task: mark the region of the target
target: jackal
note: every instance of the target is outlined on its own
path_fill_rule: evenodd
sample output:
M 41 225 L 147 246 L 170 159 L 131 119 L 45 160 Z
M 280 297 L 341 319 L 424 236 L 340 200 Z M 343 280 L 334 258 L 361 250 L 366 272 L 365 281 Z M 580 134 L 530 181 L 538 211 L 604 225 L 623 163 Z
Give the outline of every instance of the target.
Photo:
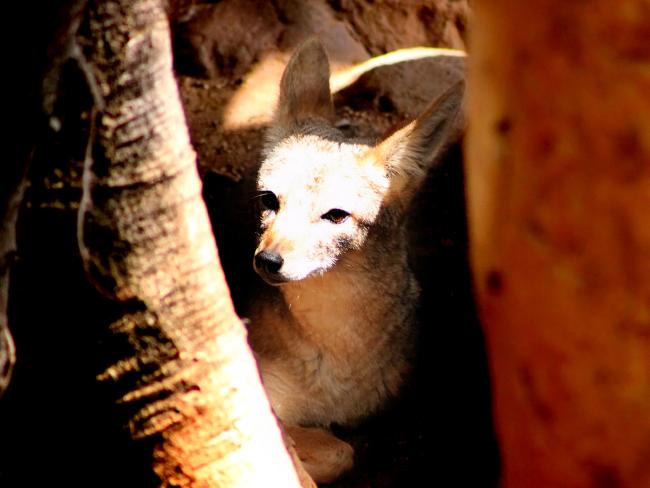
M 353 449 L 325 430 L 332 424 L 353 425 L 378 410 L 399 393 L 411 369 L 419 286 L 408 263 L 406 219 L 412 199 L 444 146 L 459 135 L 463 83 L 453 86 L 413 122 L 376 144 L 362 140 L 347 140 L 333 124 L 334 113 L 329 84 L 329 62 L 320 42 L 313 38 L 302 45 L 290 60 L 281 79 L 279 102 L 268 136 L 257 183 L 261 205 L 261 233 L 254 257 L 254 269 L 268 283 L 278 288 L 275 294 L 260 297 L 252 308 L 250 338 L 272 407 L 294 441 L 303 464 L 317 482 L 330 482 L 352 466 Z

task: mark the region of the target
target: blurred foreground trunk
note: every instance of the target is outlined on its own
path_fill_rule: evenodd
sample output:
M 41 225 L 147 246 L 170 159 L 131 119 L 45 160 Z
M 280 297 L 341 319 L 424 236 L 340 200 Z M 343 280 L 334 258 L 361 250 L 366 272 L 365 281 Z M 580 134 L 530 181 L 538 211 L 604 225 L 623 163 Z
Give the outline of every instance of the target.
M 115 387 L 134 439 L 149 439 L 155 471 L 165 486 L 224 487 L 298 486 L 297 478 L 262 387 L 254 360 L 247 345 L 244 326 L 235 314 L 221 269 L 203 200 L 195 162 L 172 69 L 169 28 L 158 0 L 90 1 L 88 29 L 83 39 L 96 101 L 92 144 L 84 175 L 84 193 L 79 216 L 79 242 L 87 273 L 100 291 L 123 305 L 124 314 L 110 326 L 114 340 L 103 353 L 115 360 L 100 378 Z
M 472 255 L 476 287 L 489 348 L 495 400 L 495 420 L 503 456 L 504 487 L 650 487 L 650 8 L 645 0 L 574 2 L 555 0 L 520 1 L 475 1 L 470 78 L 470 128 L 467 165 Z

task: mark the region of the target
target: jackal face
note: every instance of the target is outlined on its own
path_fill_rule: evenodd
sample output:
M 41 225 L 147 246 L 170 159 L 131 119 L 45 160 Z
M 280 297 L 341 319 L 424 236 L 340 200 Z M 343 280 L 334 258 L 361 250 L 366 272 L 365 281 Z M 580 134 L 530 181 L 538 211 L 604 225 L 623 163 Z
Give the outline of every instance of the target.
M 352 249 L 360 249 L 380 210 L 388 185 L 388 180 L 384 172 L 365 158 L 368 146 L 334 142 L 315 135 L 288 136 L 271 150 L 259 172 L 258 183 L 262 233 L 254 263 L 256 271 L 270 283 L 302 279 L 312 275 L 324 272 L 336 263 L 342 254 Z
M 439 150 L 452 137 L 453 127 L 459 128 L 457 115 L 462 97 L 462 86 L 457 85 L 448 91 L 418 119 L 375 146 L 347 140 L 332 126 L 333 112 L 329 87 L 329 67 L 326 55 L 319 42 L 313 39 L 301 46 L 291 59 L 282 77 L 279 102 L 275 120 L 269 131 L 265 157 L 258 174 L 258 196 L 261 208 L 261 233 L 254 261 L 254 269 L 269 283 L 275 285 L 303 279 L 326 272 L 351 250 L 362 250 L 372 228 L 377 225 L 380 214 L 403 214 Z M 401 223 L 399 218 L 393 218 L 397 225 Z

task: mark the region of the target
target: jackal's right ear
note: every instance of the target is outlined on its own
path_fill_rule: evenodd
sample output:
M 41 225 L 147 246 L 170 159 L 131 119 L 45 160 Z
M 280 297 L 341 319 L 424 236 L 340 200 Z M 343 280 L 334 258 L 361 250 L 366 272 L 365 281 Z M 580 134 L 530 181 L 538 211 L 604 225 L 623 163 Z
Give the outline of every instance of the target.
M 390 177 L 390 186 L 387 199 L 408 202 L 423 181 L 429 168 L 436 163 L 440 155 L 449 144 L 458 141 L 464 128 L 463 104 L 464 92 L 464 81 L 455 84 L 433 102 L 422 115 L 406 126 L 392 134 L 370 150 L 369 155 L 375 163 L 384 167 Z
M 334 113 L 329 84 L 330 71 L 327 55 L 321 43 L 316 37 L 312 37 L 301 45 L 293 55 L 286 67 L 281 80 L 278 105 L 276 111 L 273 130 L 277 132 L 276 136 L 283 137 L 292 133 L 302 124 L 310 120 L 321 120 L 329 122 L 333 121 Z

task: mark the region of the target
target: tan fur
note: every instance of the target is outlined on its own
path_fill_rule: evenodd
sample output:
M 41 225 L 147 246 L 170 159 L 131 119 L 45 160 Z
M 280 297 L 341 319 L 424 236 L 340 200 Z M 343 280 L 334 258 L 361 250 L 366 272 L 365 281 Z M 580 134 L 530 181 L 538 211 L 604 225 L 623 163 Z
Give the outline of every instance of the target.
M 315 479 L 322 483 L 329 483 L 335 480 L 341 472 L 349 470 L 353 465 L 353 448 L 345 442 L 338 439 L 326 430 L 318 428 L 306 428 L 297 426 L 287 427 L 286 432 L 295 446 L 301 447 L 297 456 L 305 470 Z
M 325 54 L 319 42 L 311 39 L 295 53 L 282 78 L 278 110 L 258 177 L 258 189 L 273 194 L 272 207 L 261 212 L 261 234 L 254 264 L 259 274 L 271 284 L 280 285 L 258 300 L 252 311 L 251 343 L 257 355 L 267 393 L 280 420 L 288 427 L 328 427 L 333 423 L 351 426 L 378 410 L 398 394 L 409 373 L 415 336 L 414 319 L 420 289 L 408 264 L 405 218 L 410 202 L 440 150 L 457 132 L 463 86 L 454 86 L 420 117 L 375 146 L 365 141 L 346 141 L 328 120 L 332 110 L 328 84 L 329 72 Z M 304 465 L 316 481 L 330 481 L 351 467 L 352 451 L 347 444 L 335 439 L 330 443 L 335 453 L 314 445 L 315 439 L 322 444 L 324 431 L 319 430 L 317 435 L 303 435 L 294 440 L 299 457 L 310 460 Z M 331 208 L 345 211 L 349 216 L 337 224 L 326 217 Z M 277 270 L 261 256 L 271 256 L 282 261 Z

